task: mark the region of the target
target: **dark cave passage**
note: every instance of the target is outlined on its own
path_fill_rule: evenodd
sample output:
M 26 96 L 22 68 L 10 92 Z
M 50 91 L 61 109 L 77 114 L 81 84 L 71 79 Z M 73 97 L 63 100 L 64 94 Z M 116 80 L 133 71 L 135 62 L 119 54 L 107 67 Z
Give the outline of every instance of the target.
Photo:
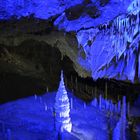
M 65 83 L 68 89 L 74 92 L 75 95 L 84 100 L 88 102 L 92 100 L 96 96 L 97 98 L 101 93 L 104 97 L 106 96 L 116 101 L 122 98 L 123 95 L 126 95 L 128 100 L 133 103 L 138 94 L 139 89 L 139 85 L 134 85 L 119 81 L 113 80 L 100 79 L 96 81 L 93 81 L 92 78 L 82 78 L 78 76 L 73 67 L 73 62 L 66 56 L 63 57 L 63 60 L 61 60 L 61 55 L 60 51 L 56 48 L 42 42 L 38 42 L 31 40 L 27 40 L 29 41 L 24 42 L 19 46 L 15 47 L 11 46 L 7 47 L 1 47 L 0 60 L 0 67 L 3 66 L 0 70 L 0 92 L 1 90 L 0 99 L 0 103 L 2 103 L 21 98 L 29 96 L 36 94 L 40 95 L 48 91 L 53 91 L 57 90 L 60 78 L 60 71 L 63 69 L 65 77 Z M 4 60 L 3 58 L 4 55 Z
M 19 46 L 16 47 L 12 46 L 1 46 L 0 59 L 0 92 L 1 90 L 0 99 L 0 103 L 2 103 L 6 102 L 20 98 L 36 94 L 40 95 L 47 91 L 47 87 L 49 91 L 53 91 L 57 89 L 59 81 L 59 75 L 61 68 L 61 55 L 60 51 L 56 48 L 52 47 L 45 43 L 41 42 L 37 42 L 33 40 L 29 40 L 25 42 L 24 42 Z

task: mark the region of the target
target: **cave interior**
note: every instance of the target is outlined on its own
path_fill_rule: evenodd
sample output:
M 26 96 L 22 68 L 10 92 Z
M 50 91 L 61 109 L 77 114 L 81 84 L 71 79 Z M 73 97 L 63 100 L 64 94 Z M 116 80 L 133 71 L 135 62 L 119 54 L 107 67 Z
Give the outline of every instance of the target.
M 139 0 L 47 0 L 1 0 L 0 3 L 0 140 L 140 140 L 140 4 Z

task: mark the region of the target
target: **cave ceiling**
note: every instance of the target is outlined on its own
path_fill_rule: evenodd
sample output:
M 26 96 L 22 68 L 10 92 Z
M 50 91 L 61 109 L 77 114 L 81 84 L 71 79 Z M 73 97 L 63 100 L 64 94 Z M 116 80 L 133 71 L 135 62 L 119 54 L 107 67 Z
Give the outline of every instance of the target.
M 0 50 L 1 48 L 0 57 L 1 65 L 6 62 L 9 67 L 14 66 L 15 70 L 11 69 L 10 71 L 16 71 L 23 74 L 29 71 L 34 75 L 43 77 L 46 74 L 42 67 L 39 72 L 35 70 L 33 65 L 38 62 L 28 61 L 27 62 L 26 55 L 22 55 L 13 51 L 8 51 L 16 48 L 21 47 L 23 43 L 28 46 L 25 42 L 35 42 L 56 48 L 61 52 L 61 60 L 66 55 L 73 63 L 73 67 L 80 77 L 91 77 L 95 80 L 102 78 L 114 79 L 119 80 L 132 82 L 132 83 L 140 81 L 140 19 L 140 4 L 138 0 L 125 0 L 121 1 L 111 0 L 44 0 L 31 0 L 33 1 L 19 0 L 12 1 L 6 0 L 0 0 Z M 40 49 L 38 45 L 38 50 Z

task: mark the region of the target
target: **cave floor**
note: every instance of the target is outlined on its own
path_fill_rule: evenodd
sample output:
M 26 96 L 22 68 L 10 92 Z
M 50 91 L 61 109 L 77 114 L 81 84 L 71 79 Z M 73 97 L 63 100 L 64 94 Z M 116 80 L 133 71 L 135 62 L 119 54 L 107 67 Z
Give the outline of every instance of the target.
M 0 136 L 0 140 L 4 140 L 7 135 L 10 135 L 12 138 L 12 140 L 53 140 L 57 139 L 57 134 L 54 130 L 54 122 L 53 107 L 56 93 L 54 91 L 53 93 L 49 93 L 45 94 L 42 96 L 33 96 L 26 98 L 21 99 L 0 105 Z M 98 110 L 98 109 L 93 107 L 93 106 L 85 104 L 82 100 L 78 99 L 70 93 L 68 93 L 69 97 L 69 99 L 73 98 L 73 107 L 70 112 L 72 124 L 73 126 L 71 134 L 64 134 L 65 140 L 69 139 L 69 138 L 74 140 L 78 139 L 82 140 L 86 139 L 87 140 L 95 140 L 93 139 L 100 140 L 105 140 L 109 139 L 109 135 L 108 120 L 107 112 Z

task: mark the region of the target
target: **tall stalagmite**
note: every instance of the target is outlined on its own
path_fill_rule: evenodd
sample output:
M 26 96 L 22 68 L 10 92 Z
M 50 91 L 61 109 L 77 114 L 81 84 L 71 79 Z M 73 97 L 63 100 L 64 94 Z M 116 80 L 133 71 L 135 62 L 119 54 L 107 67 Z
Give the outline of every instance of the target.
M 63 76 L 63 70 L 61 73 L 61 79 L 58 90 L 56 95 L 55 102 L 55 107 L 54 105 L 55 111 L 55 126 L 57 131 L 61 131 L 65 130 L 69 132 L 71 132 L 72 126 L 72 125 L 69 113 L 70 113 L 70 105 L 69 100 L 66 89 L 65 88 Z

